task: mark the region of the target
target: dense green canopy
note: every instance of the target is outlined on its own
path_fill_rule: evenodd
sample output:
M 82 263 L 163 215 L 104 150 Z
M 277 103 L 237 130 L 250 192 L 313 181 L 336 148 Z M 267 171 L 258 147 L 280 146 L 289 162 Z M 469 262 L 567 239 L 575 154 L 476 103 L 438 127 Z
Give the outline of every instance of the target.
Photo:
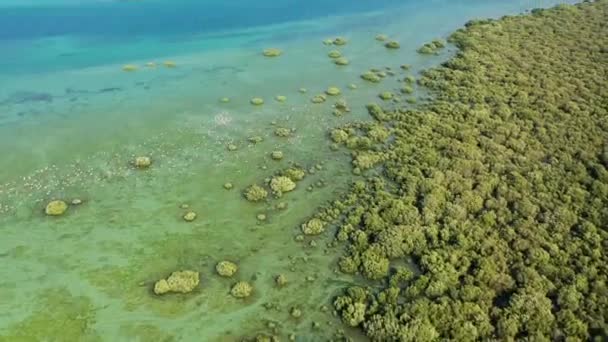
M 373 282 L 346 289 L 333 303 L 347 325 L 360 327 L 374 341 L 484 340 L 493 339 L 575 340 L 600 339 L 608 337 L 608 240 L 608 0 L 561 6 L 548 10 L 535 10 L 529 15 L 470 22 L 449 39 L 460 49 L 456 56 L 440 67 L 424 72 L 418 83 L 430 89 L 435 99 L 413 110 L 367 106 L 376 122 L 367 126 L 355 125 L 333 133 L 333 140 L 353 149 L 355 167 L 367 177 L 354 185 L 350 193 L 317 215 L 324 220 L 338 222 L 336 241 L 344 243 L 345 253 L 338 263 L 343 272 L 360 274 Z M 389 145 L 369 138 L 366 131 L 390 130 Z

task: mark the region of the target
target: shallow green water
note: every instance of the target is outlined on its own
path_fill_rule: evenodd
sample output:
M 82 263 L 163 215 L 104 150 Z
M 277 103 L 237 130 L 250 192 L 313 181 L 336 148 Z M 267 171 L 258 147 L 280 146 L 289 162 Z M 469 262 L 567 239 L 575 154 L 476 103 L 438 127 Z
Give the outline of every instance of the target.
M 188 44 L 178 43 L 180 54 L 54 71 L 23 73 L 3 77 L 0 123 L 0 230 L 0 273 L 0 340 L 13 341 L 178 340 L 231 341 L 265 331 L 284 337 L 293 332 L 302 341 L 320 340 L 343 328 L 327 308 L 337 289 L 354 280 L 335 271 L 336 251 L 328 247 L 329 234 L 302 242 L 295 241 L 299 226 L 319 206 L 338 196 L 355 176 L 351 175 L 350 157 L 346 151 L 331 151 L 327 133 L 329 128 L 354 120 L 368 120 L 364 105 L 377 99 L 378 92 L 399 89 L 400 79 L 445 60 L 453 51 L 451 47 L 436 57 L 420 56 L 414 50 L 425 41 L 445 35 L 472 17 L 513 13 L 528 8 L 531 4 L 469 4 L 465 1 L 445 7 L 424 6 L 275 25 L 226 36 L 193 39 L 191 53 L 186 53 Z M 293 192 L 259 205 L 243 200 L 242 192 L 250 183 L 260 183 L 293 162 L 312 170 Z M 193 294 L 158 297 L 151 292 L 154 282 L 181 268 L 200 271 L 202 283 Z M 321 44 L 323 39 L 343 35 L 350 41 L 341 51 L 352 61 L 348 67 L 336 67 L 326 55 L 333 47 Z M 48 200 L 82 198 L 83 204 L 71 206 L 65 216 L 55 218 L 44 216 L 43 209 Z M 243 301 L 229 296 L 229 288 L 237 280 L 251 280 L 255 295 Z M 239 271 L 233 280 L 216 277 L 214 265 L 223 258 L 239 263 Z M 388 68 L 395 73 L 378 84 L 367 83 L 358 76 L 369 68 Z M 62 37 L 37 41 L 60 51 L 76 49 L 76 41 Z M 331 86 L 339 86 L 343 94 L 317 106 L 309 99 Z M 402 42 L 400 51 L 389 51 L 373 38 L 377 33 L 386 33 Z M 149 170 L 138 170 L 130 166 L 134 156 L 150 155 L 154 163 Z M 339 97 L 345 99 L 353 111 L 341 117 L 332 116 L 332 106 Z M 52 100 L 18 101 L 24 90 L 52 95 Z M 278 46 L 285 52 L 281 57 L 269 59 L 259 55 L 263 47 Z M 291 138 L 276 137 L 273 132 L 277 126 L 296 129 Z M 189 224 L 182 219 L 184 203 L 199 216 Z M 274 276 L 285 273 L 290 283 L 284 288 L 275 288 Z M 281 162 L 270 159 L 269 152 L 281 149 L 286 156 Z M 252 106 L 249 102 L 254 95 L 266 99 L 264 106 Z M 289 313 L 292 307 L 302 308 L 303 316 L 295 320 Z M 138 64 L 137 72 L 122 72 L 123 64 Z M 252 136 L 264 136 L 264 142 L 253 145 L 246 140 Z M 162 60 L 175 60 L 176 68 L 162 67 Z M 197 49 L 198 44 L 219 44 L 216 49 Z M 289 205 L 284 211 L 274 208 L 281 200 Z M 273 100 L 276 95 L 288 96 L 285 104 Z M 149 60 L 159 63 L 155 69 L 143 66 Z M 409 72 L 398 68 L 404 63 L 413 65 Z M 234 183 L 234 190 L 224 190 L 223 183 Z M 239 147 L 231 153 L 226 147 L 231 142 Z M 268 215 L 264 223 L 255 218 L 261 213 Z M 347 331 L 355 339 L 363 338 L 355 331 Z M 231 97 L 230 103 L 220 103 L 221 97 Z M 131 48 L 145 48 L 146 40 Z M 413 96 L 425 96 L 418 90 Z

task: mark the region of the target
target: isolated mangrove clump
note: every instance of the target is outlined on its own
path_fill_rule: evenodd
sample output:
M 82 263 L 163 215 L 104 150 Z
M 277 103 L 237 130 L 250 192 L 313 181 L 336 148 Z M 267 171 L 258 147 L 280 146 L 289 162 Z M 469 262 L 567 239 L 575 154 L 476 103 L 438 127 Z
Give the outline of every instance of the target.
M 234 263 L 230 261 L 221 261 L 216 264 L 215 270 L 216 269 L 217 274 L 223 277 L 232 277 L 237 271 L 238 270 L 238 266 Z
M 533 11 L 527 16 L 506 16 L 498 20 L 475 20 L 451 35 L 450 40 L 460 51 L 442 65 L 423 72 L 417 83 L 433 96 L 415 109 L 404 107 L 394 109 L 371 103 L 367 108 L 374 121 L 369 125 L 352 125 L 335 132 L 336 139 L 352 149 L 354 165 L 360 174 L 366 166 L 375 168 L 364 178 L 358 179 L 343 196 L 319 210 L 313 219 L 301 226 L 303 231 L 318 231 L 312 227 L 338 226 L 334 242 L 344 250 L 337 264 L 341 272 L 361 275 L 360 286 L 349 286 L 334 301 L 334 308 L 345 324 L 361 329 L 371 341 L 509 341 L 524 340 L 603 341 L 607 335 L 608 227 L 608 85 L 607 33 L 608 1 L 602 0 Z M 412 85 L 416 79 L 407 77 L 404 84 Z M 432 43 L 435 50 L 444 44 Z
M 385 46 L 386 48 L 391 49 L 398 49 L 400 48 L 400 44 L 396 41 L 390 41 L 385 44 Z
M 140 168 L 147 168 L 150 166 L 151 166 L 152 161 L 150 157 L 146 156 L 140 156 L 136 157 L 133 163 L 134 163 L 135 167 Z
M 316 104 L 320 104 L 325 102 L 327 98 L 324 94 L 318 94 L 320 95 L 315 95 L 311 100 L 312 103 Z
M 328 57 L 333 58 L 333 59 L 338 58 L 342 56 L 341 52 L 337 50 L 333 50 L 328 53 Z
M 384 41 L 388 40 L 388 36 L 384 34 L 380 34 L 376 35 L 375 39 L 378 41 Z
M 245 281 L 240 281 L 238 282 L 232 286 L 230 293 L 233 297 L 238 298 L 246 298 L 250 296 L 252 294 L 253 290 L 253 286 L 249 283 Z
M 414 91 L 413 87 L 412 87 L 409 85 L 405 85 L 400 89 L 401 93 L 406 94 L 412 94 Z
M 136 71 L 140 68 L 137 65 L 129 64 L 122 66 L 122 70 L 126 72 L 131 72 Z
M 419 53 L 424 54 L 438 54 L 439 50 L 443 49 L 445 46 L 445 42 L 441 40 L 437 39 L 425 44 L 417 50 Z
M 302 315 L 302 310 L 297 307 L 292 307 L 290 311 L 290 315 L 294 318 L 300 318 Z
M 290 136 L 292 132 L 291 129 L 283 127 L 277 127 L 274 132 L 275 135 L 279 137 L 288 137 Z
M 291 191 L 295 189 L 297 184 L 288 177 L 283 176 L 279 176 L 277 177 L 273 177 L 270 182 L 270 187 L 276 195 L 280 196 L 283 193 Z
M 257 106 L 265 104 L 263 99 L 258 97 L 255 97 L 251 99 L 250 102 L 252 105 L 256 105 Z
M 197 216 L 196 212 L 192 211 L 190 211 L 185 214 L 184 213 L 183 219 L 188 222 L 190 222 L 194 221 L 197 217 Z
M 271 154 L 271 158 L 274 160 L 282 160 L 284 156 L 284 153 L 281 151 L 272 151 Z
M 364 80 L 374 83 L 378 83 L 381 81 L 381 77 L 377 75 L 377 73 L 370 71 L 366 71 L 368 72 L 363 73 L 360 77 Z
M 325 92 L 327 95 L 334 96 L 340 95 L 341 93 L 340 89 L 337 87 L 332 87 L 334 86 L 327 88 Z
M 199 285 L 200 279 L 199 273 L 194 271 L 185 270 L 183 271 L 176 271 L 171 274 L 168 278 L 157 281 L 154 286 L 154 293 L 158 295 L 162 295 L 168 293 L 187 293 L 191 292 Z
M 268 48 L 263 50 L 263 56 L 268 57 L 277 57 L 281 55 L 283 51 L 277 48 Z
M 285 102 L 287 99 L 287 97 L 282 95 L 277 95 L 275 98 L 276 101 L 279 102 Z
M 278 287 L 282 287 L 286 286 L 288 282 L 287 278 L 284 274 L 280 274 L 275 277 L 275 283 Z
M 320 219 L 316 218 L 312 218 L 301 226 L 302 232 L 306 235 L 318 235 L 324 232 L 325 231 L 325 227 L 327 223 Z
M 64 214 L 67 210 L 68 209 L 68 205 L 65 201 L 61 200 L 53 200 L 48 203 L 45 208 L 45 214 L 49 216 L 60 216 Z
M 351 112 L 351 110 L 347 103 L 345 99 L 339 99 L 334 105 L 334 107 L 333 114 L 337 116 L 341 116 L 347 113 Z
M 393 99 L 394 95 L 393 93 L 389 91 L 387 91 L 380 93 L 379 96 L 381 99 L 386 101 L 389 100 Z
M 333 40 L 333 44 L 337 46 L 342 46 L 347 44 L 347 40 L 345 38 L 341 37 L 337 37 Z
M 250 143 L 255 144 L 261 143 L 264 140 L 263 137 L 259 136 L 252 136 L 247 139 Z
M 177 66 L 176 62 L 169 60 L 163 62 L 163 65 L 168 68 L 173 68 L 177 67 Z
M 350 62 L 346 57 L 340 57 L 335 59 L 334 58 L 334 63 L 337 65 L 341 66 L 345 66 L 351 63 Z
M 291 179 L 292 181 L 297 182 L 302 180 L 306 175 L 306 171 L 300 167 L 294 166 L 283 171 L 281 174 L 282 175 Z
M 247 200 L 253 202 L 258 202 L 263 200 L 267 198 L 268 194 L 268 192 L 262 187 L 256 184 L 252 185 L 246 189 L 244 195 Z

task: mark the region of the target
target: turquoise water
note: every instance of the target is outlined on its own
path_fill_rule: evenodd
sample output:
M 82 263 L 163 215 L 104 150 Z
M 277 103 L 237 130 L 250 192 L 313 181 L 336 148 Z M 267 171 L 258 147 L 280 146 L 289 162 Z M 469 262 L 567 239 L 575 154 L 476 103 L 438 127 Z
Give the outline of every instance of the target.
M 356 176 L 351 174 L 349 153 L 329 149 L 328 129 L 353 120 L 369 120 L 363 106 L 383 91 L 400 89 L 399 80 L 446 60 L 455 51 L 451 46 L 438 56 L 421 56 L 415 50 L 430 39 L 443 38 L 470 19 L 515 14 L 537 7 L 554 5 L 560 1 L 362 1 L 355 4 L 333 1 L 66 1 L 3 1 L 0 5 L 0 136 L 0 274 L 0 340 L 126 340 L 232 340 L 262 332 L 286 336 L 292 332 L 301 341 L 318 340 L 340 329 L 340 322 L 323 309 L 339 289 L 355 279 L 334 271 L 339 250 L 327 246 L 331 233 L 298 243 L 299 226 L 315 209 L 340 194 Z M 310 171 L 294 192 L 259 204 L 248 203 L 240 194 L 250 183 L 260 183 L 295 162 Z M 201 285 L 193 294 L 159 297 L 150 293 L 154 282 L 179 269 L 193 269 L 201 272 Z M 309 100 L 331 86 L 337 86 L 353 111 L 342 116 L 332 116 L 334 97 L 319 106 Z M 69 207 L 66 216 L 47 218 L 42 211 L 48 201 L 82 199 L 84 204 Z M 235 280 L 250 280 L 255 288 L 254 296 L 238 301 L 227 293 Z M 236 261 L 240 268 L 235 279 L 221 279 L 212 271 L 216 262 L 225 259 Z M 394 72 L 379 84 L 364 83 L 358 76 L 372 67 Z M 401 42 L 401 49 L 391 52 L 373 37 L 381 33 Z M 349 66 L 337 67 L 326 55 L 336 47 L 350 60 Z M 153 167 L 144 171 L 133 168 L 131 162 L 138 154 L 152 157 Z M 345 47 L 325 46 L 323 40 L 341 35 L 349 41 Z M 185 203 L 200 216 L 192 224 L 182 221 Z M 261 56 L 263 48 L 279 47 L 284 53 L 275 59 Z M 273 277 L 285 273 L 290 285 L 279 290 L 274 286 Z M 275 127 L 293 128 L 295 132 L 288 138 L 274 136 Z M 282 150 L 286 158 L 277 162 L 268 157 L 272 150 Z M 303 309 L 303 317 L 295 319 L 288 314 L 293 306 Z M 250 105 L 252 97 L 264 98 L 264 106 Z M 250 144 L 247 137 L 263 136 L 263 143 Z M 123 72 L 124 65 L 138 66 L 136 71 Z M 275 209 L 279 202 L 287 202 L 287 210 Z M 228 152 L 226 145 L 237 144 L 238 151 Z M 287 96 L 285 103 L 274 100 L 277 94 Z M 227 181 L 234 184 L 233 191 L 222 188 Z M 361 339 L 356 331 L 346 331 L 352 338 Z M 398 67 L 406 63 L 413 67 L 407 72 Z M 261 212 L 268 217 L 264 222 L 255 218 Z M 175 67 L 163 67 L 163 61 L 175 62 Z M 425 98 L 424 90 L 416 90 L 415 96 Z

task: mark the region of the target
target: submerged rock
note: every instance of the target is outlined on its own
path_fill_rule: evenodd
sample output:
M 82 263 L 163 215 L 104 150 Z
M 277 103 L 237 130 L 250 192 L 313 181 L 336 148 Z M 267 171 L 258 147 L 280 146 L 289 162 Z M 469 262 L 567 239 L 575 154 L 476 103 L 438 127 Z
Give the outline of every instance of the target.
M 388 36 L 384 34 L 380 34 L 376 35 L 375 39 L 379 41 L 386 41 L 388 38 Z
M 154 286 L 154 293 L 158 295 L 162 295 L 168 293 L 189 293 L 193 291 L 199 284 L 200 280 L 199 273 L 194 271 L 185 270 L 183 271 L 176 271 L 171 274 L 168 278 L 157 281 Z
M 66 212 L 68 208 L 68 204 L 65 202 L 61 200 L 53 200 L 46 205 L 45 210 L 45 214 L 51 216 L 58 216 L 62 215 Z

